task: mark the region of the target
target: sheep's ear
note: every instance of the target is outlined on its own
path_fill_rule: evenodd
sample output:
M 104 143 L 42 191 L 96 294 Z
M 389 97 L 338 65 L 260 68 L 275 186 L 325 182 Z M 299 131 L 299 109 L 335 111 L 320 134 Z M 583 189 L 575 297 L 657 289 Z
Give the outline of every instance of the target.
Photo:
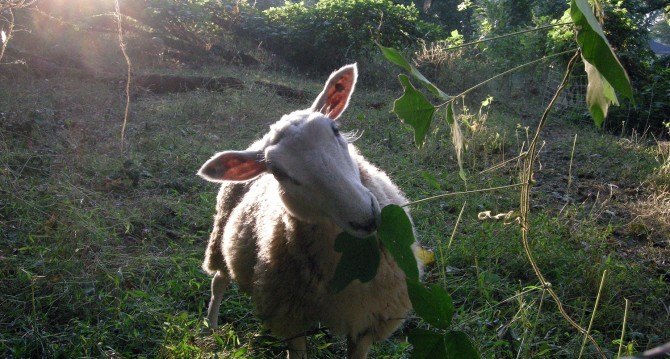
M 342 114 L 347 107 L 352 94 L 354 90 L 357 79 L 357 64 L 352 64 L 343 67 L 332 73 L 327 81 L 323 90 L 312 105 L 311 110 L 315 112 L 319 112 L 332 119 L 335 120 Z
M 198 175 L 207 180 L 213 182 L 238 181 L 245 181 L 256 177 L 267 170 L 265 162 L 263 159 L 263 153 L 258 151 L 228 151 L 218 153 L 205 163 L 199 170 Z

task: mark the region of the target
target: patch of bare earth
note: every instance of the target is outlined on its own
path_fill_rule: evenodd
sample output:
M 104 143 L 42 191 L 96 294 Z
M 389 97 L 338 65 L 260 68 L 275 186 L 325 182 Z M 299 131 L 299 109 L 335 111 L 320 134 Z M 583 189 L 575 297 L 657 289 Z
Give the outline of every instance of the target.
M 633 173 L 640 170 L 621 158 L 613 158 L 597 152 L 591 153 L 579 152 L 580 131 L 574 127 L 564 125 L 555 121 L 544 129 L 542 138 L 546 141 L 540 155 L 541 164 L 535 171 L 536 186 L 534 191 L 540 206 L 545 206 L 561 213 L 569 203 L 582 206 L 584 219 L 594 220 L 596 224 L 605 228 L 612 225 L 612 231 L 607 243 L 615 248 L 619 255 L 640 264 L 651 272 L 663 276 L 666 282 L 670 282 L 670 188 L 666 185 L 659 185 L 649 179 L 651 174 L 637 173 L 635 179 L 625 173 Z M 613 136 L 613 146 L 623 147 L 619 151 L 642 151 L 646 145 L 623 139 L 616 140 Z M 577 149 L 573 154 L 572 147 L 575 133 L 577 133 Z

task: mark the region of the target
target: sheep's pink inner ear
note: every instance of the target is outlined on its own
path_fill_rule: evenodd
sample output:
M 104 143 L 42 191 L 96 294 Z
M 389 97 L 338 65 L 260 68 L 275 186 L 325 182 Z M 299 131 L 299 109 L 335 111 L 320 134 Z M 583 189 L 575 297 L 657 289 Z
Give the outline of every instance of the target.
M 254 151 L 228 151 L 217 154 L 203 165 L 198 173 L 202 177 L 207 180 L 215 182 L 230 181 L 245 181 L 253 178 L 266 171 L 267 168 L 264 161 L 261 160 L 262 153 Z
M 356 64 L 346 66 L 332 74 L 321 93 L 312 106 L 312 110 L 321 113 L 334 120 L 338 118 L 344 111 L 347 107 L 352 94 L 354 90 L 357 77 L 357 73 Z

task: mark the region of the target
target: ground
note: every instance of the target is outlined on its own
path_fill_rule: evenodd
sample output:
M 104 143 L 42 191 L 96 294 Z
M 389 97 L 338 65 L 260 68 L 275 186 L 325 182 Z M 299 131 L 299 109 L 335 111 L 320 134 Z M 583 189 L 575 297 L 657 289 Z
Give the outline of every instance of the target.
M 106 356 L 212 357 L 282 357 L 283 342 L 268 335 L 250 313 L 250 300 L 233 289 L 224 301 L 221 314 L 229 323 L 210 335 L 202 330 L 210 280 L 199 268 L 211 224 L 217 188 L 194 176 L 200 165 L 216 151 L 245 148 L 284 113 L 309 106 L 309 99 L 287 98 L 268 82 L 316 95 L 328 74 L 314 78 L 258 67 L 212 64 L 190 71 L 200 76 L 239 78 L 243 87 L 158 94 L 134 86 L 123 142 L 120 135 L 125 104 L 124 83 L 77 78 L 61 73 L 46 77 L 26 71 L 3 75 L 0 95 L 0 283 L 0 355 L 5 357 Z M 533 256 L 574 319 L 587 327 L 597 294 L 603 294 L 592 332 L 609 356 L 617 353 L 624 314 L 628 321 L 623 353 L 633 353 L 669 340 L 670 330 L 662 325 L 670 314 L 670 200 L 667 170 L 669 154 L 665 145 L 648 134 L 607 134 L 588 123 L 554 117 L 542 134 L 543 143 L 532 195 L 531 240 Z M 520 244 L 519 231 L 514 222 L 478 220 L 479 212 L 502 213 L 518 209 L 518 192 L 514 189 L 449 196 L 411 206 L 420 241 L 434 250 L 438 259 L 425 280 L 445 285 L 458 308 L 454 325 L 471 337 L 484 357 L 576 357 L 583 338 L 565 321 L 540 287 Z M 448 131 L 437 120 L 424 149 L 415 149 L 412 132 L 390 112 L 400 85 L 375 86 L 363 77 L 343 123 L 343 131 L 359 131 L 357 145 L 369 160 L 388 172 L 412 200 L 447 193 L 496 187 L 518 183 L 518 161 L 487 171 L 483 171 L 518 155 L 537 121 L 541 106 L 517 103 L 512 111 L 508 99 L 496 97 L 485 122 L 480 113 L 463 126 L 469 144 L 464 159 L 469 182 L 461 181 Z M 323 328 L 315 330 L 309 342 L 315 357 L 339 357 L 346 345 Z M 373 357 L 408 357 L 411 350 L 401 332 L 372 350 Z M 162 72 L 188 72 L 177 65 L 163 64 Z M 425 323 L 413 317 L 406 328 L 425 327 Z M 600 278 L 607 270 L 607 285 L 599 292 Z M 625 300 L 632 302 L 629 312 L 624 312 Z M 589 346 L 586 357 L 597 357 Z

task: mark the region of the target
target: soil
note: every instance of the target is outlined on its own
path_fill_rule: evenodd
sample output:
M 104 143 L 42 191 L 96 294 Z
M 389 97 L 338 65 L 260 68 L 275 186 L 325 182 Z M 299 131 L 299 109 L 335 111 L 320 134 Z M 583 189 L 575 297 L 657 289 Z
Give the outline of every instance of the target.
M 648 181 L 642 183 L 626 178 L 614 178 L 613 174 L 622 173 L 618 167 L 623 165 L 616 161 L 601 161 L 597 167 L 591 164 L 600 154 L 573 154 L 573 170 L 577 167 L 577 163 L 587 164 L 588 170 L 582 171 L 576 170 L 573 176 L 568 194 L 568 171 L 570 167 L 571 149 L 566 143 L 572 143 L 575 135 L 575 129 L 556 121 L 550 122 L 543 131 L 542 138 L 548 139 L 541 151 L 540 158 L 541 166 L 535 172 L 536 187 L 534 193 L 540 192 L 547 202 L 543 204 L 560 213 L 567 203 L 582 204 L 589 215 L 596 216 L 596 221 L 606 227 L 612 225 L 612 231 L 608 239 L 619 255 L 643 264 L 652 271 L 663 277 L 666 282 L 670 282 L 670 189 L 654 188 L 654 184 Z

